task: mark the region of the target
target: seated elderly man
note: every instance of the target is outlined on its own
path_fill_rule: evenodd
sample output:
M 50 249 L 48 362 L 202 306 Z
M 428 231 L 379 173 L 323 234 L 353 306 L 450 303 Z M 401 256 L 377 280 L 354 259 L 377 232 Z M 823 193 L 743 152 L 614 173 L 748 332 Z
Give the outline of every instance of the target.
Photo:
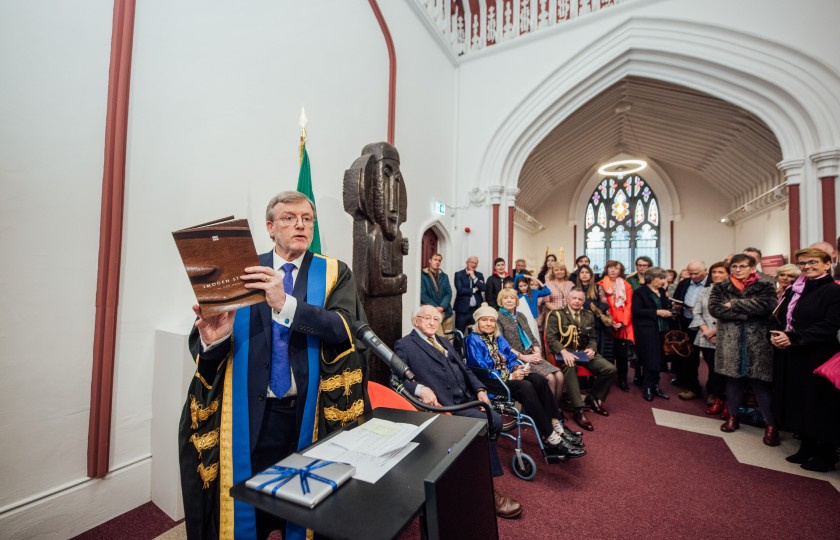
M 558 364 L 563 369 L 566 390 L 574 408 L 574 421 L 583 428 L 593 432 L 594 427 L 584 414 L 584 402 L 581 397 L 576 367 L 576 363 L 583 361 L 586 368 L 593 373 L 594 379 L 591 390 L 586 399 L 586 403 L 592 411 L 603 416 L 608 416 L 608 411 L 602 406 L 609 388 L 616 377 L 616 368 L 604 358 L 597 354 L 597 344 L 594 328 L 594 316 L 591 311 L 583 309 L 585 298 L 584 292 L 579 288 L 574 288 L 567 294 L 567 307 L 553 311 L 547 316 L 545 333 L 548 348 L 558 356 Z
M 408 335 L 396 341 L 394 350 L 397 355 L 406 362 L 415 375 L 416 382 L 410 382 L 405 385 L 407 389 L 428 405 L 441 406 L 450 406 L 477 400 L 490 404 L 486 390 L 474 375 L 468 370 L 450 342 L 435 335 L 443 317 L 433 306 L 423 305 L 414 314 L 412 321 L 414 328 Z M 522 514 L 522 506 L 514 499 L 496 494 L 495 499 L 496 514 L 503 518 L 514 518 Z M 504 475 L 498 456 L 494 439 L 489 445 L 492 477 Z M 486 413 L 477 407 L 453 412 L 452 414 L 486 420 Z M 493 434 L 498 436 L 502 423 L 500 415 L 496 411 L 491 411 L 493 416 Z

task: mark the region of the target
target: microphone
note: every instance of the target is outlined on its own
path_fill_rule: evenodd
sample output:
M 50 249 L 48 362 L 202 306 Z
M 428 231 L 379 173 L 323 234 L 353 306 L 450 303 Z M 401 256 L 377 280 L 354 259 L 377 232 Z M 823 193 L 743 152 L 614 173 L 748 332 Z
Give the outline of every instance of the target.
M 414 375 L 404 361 L 397 356 L 392 350 L 383 343 L 367 324 L 361 321 L 354 321 L 351 326 L 354 335 L 364 343 L 375 355 L 388 364 L 392 372 L 401 380 L 410 381 L 414 381 Z

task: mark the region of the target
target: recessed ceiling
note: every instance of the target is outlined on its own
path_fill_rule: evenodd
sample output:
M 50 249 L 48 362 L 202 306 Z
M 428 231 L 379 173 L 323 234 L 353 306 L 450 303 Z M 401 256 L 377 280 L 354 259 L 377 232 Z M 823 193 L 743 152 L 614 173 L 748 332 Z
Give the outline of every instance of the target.
M 766 124 L 744 109 L 710 95 L 669 83 L 636 77 L 627 77 L 598 95 L 563 121 L 535 148 L 526 161 L 520 174 L 517 207 L 533 214 L 557 189 L 572 192 L 593 167 L 621 152 L 648 157 L 665 168 L 674 165 L 695 170 L 707 180 L 710 186 L 733 200 L 733 207 L 782 182 L 782 176 L 775 164 L 783 159 L 778 142 Z

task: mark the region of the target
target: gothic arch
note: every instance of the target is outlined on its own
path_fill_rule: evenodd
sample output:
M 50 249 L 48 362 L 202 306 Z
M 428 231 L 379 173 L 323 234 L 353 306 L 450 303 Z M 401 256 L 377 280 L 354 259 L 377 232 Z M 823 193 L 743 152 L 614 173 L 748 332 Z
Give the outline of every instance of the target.
M 522 168 L 528 156 L 550 131 L 579 107 L 613 84 L 628 76 L 638 76 L 679 84 L 723 99 L 752 112 L 768 125 L 779 142 L 784 162 L 803 160 L 802 183 L 805 200 L 817 200 L 818 190 L 815 168 L 809 156 L 818 151 L 840 147 L 840 97 L 835 93 L 840 84 L 840 76 L 822 63 L 789 47 L 731 29 L 706 24 L 668 19 L 636 17 L 622 22 L 583 48 L 580 56 L 557 70 L 536 87 L 505 119 L 494 135 L 484 155 L 477 182 L 483 189 L 495 184 L 515 189 Z M 802 215 L 806 233 L 819 230 L 818 215 Z

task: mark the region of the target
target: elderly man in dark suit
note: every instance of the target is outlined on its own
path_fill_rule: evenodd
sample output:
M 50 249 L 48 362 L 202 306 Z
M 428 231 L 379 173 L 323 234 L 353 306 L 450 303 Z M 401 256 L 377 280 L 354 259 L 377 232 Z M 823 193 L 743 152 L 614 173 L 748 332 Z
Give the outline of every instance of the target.
M 455 328 L 465 334 L 467 324 L 472 323 L 472 315 L 483 301 L 483 294 L 486 289 L 486 285 L 483 274 L 477 271 L 478 260 L 477 256 L 470 256 L 466 261 L 466 268 L 455 273 L 454 280 L 456 295 L 454 304 L 455 318 Z
M 428 405 L 441 406 L 449 406 L 479 400 L 490 405 L 486 390 L 472 373 L 468 370 L 450 342 L 446 339 L 435 336 L 442 318 L 440 313 L 433 306 L 423 305 L 415 313 L 412 319 L 414 329 L 406 336 L 396 341 L 394 350 L 397 355 L 406 362 L 415 375 L 416 382 L 409 382 L 405 385 L 407 389 Z M 522 507 L 518 502 L 511 498 L 496 494 L 495 499 L 497 516 L 505 518 L 514 518 L 522 514 Z M 495 477 L 504 475 L 494 441 L 490 441 L 491 474 Z M 486 413 L 477 407 L 453 412 L 453 414 L 486 420 Z M 501 426 L 501 416 L 493 410 L 493 434 L 498 436 Z

